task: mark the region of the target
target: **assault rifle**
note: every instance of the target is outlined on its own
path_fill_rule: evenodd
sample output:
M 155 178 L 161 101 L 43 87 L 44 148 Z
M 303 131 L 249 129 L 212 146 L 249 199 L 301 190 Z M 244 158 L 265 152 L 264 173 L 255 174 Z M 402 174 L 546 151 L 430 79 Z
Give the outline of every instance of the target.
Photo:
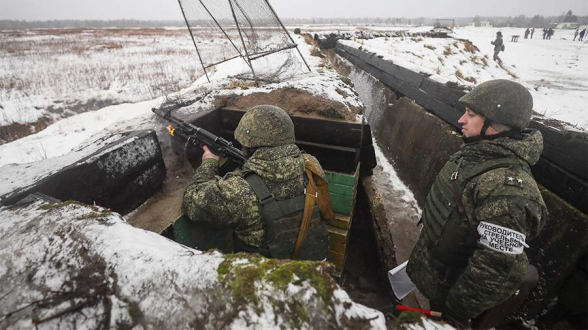
M 208 131 L 200 127 L 196 126 L 176 117 L 170 113 L 173 109 L 172 107 L 167 111 L 163 111 L 156 108 L 152 108 L 152 111 L 157 115 L 172 123 L 166 127 L 171 135 L 174 136 L 178 136 L 185 140 L 187 146 L 207 146 L 211 152 L 217 155 L 225 157 L 239 166 L 243 165 L 245 161 L 245 158 L 240 150 L 234 147 L 231 142 Z

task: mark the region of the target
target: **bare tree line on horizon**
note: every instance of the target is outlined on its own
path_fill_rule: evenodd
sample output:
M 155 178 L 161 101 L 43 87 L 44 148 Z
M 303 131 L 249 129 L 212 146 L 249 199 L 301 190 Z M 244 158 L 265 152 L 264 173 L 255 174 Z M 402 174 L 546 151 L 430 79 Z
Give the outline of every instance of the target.
M 38 21 L 16 20 L 0 20 L 0 29 L 24 29 L 47 28 L 105 28 L 109 27 L 120 28 L 145 28 L 168 27 L 185 27 L 185 20 L 151 20 L 122 19 L 118 20 L 52 20 Z M 523 15 L 513 16 L 479 16 L 450 18 L 455 20 L 455 24 L 459 26 L 469 25 L 473 22 L 479 25 L 479 21 L 489 21 L 492 26 L 499 27 L 544 27 L 562 22 L 576 22 L 581 25 L 588 24 L 588 16 L 574 16 L 571 11 L 558 16 L 546 16 L 536 15 L 532 17 Z M 287 18 L 281 19 L 286 25 L 315 24 L 341 24 L 345 25 L 364 24 L 369 25 L 410 26 L 433 25 L 438 18 L 448 19 L 448 17 L 431 18 L 427 17 L 410 18 L 400 17 L 369 17 L 347 18 L 311 17 L 307 18 Z

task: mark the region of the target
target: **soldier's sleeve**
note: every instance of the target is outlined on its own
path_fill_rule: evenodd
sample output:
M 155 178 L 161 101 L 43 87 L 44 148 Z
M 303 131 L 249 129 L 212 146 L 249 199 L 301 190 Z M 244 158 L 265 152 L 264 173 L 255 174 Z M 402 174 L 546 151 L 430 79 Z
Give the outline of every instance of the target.
M 465 319 L 473 318 L 508 299 L 518 288 L 526 271 L 528 260 L 524 250 L 529 245 L 529 239 L 536 236 L 544 223 L 547 213 L 538 189 L 532 177 L 523 173 L 511 173 L 505 169 L 488 172 L 479 178 L 472 191 L 471 200 L 474 206 L 469 215 L 470 221 L 474 220 L 477 225 L 476 230 L 480 237 L 475 251 L 464 272 L 449 292 L 446 302 L 447 308 L 454 314 Z
M 239 221 L 241 214 L 239 206 L 241 202 L 244 187 L 238 175 L 228 174 L 221 179 L 218 175 L 218 161 L 211 159 L 203 161 L 200 167 L 195 170 L 192 183 L 186 188 L 183 199 L 182 208 L 183 213 L 194 222 L 204 222 L 218 228 L 227 228 L 234 227 Z

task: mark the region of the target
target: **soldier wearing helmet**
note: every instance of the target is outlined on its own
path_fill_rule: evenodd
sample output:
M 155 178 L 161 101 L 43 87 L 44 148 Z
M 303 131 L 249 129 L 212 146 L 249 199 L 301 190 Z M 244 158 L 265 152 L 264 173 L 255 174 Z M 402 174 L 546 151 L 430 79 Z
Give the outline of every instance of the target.
M 432 309 L 443 311 L 444 320 L 457 327 L 468 327 L 472 319 L 482 328 L 492 328 L 503 320 L 492 315 L 502 303 L 523 300 L 536 283 L 537 271 L 530 265 L 525 252 L 545 223 L 548 213 L 538 187 L 530 172 L 530 167 L 538 161 L 543 148 L 543 140 L 540 131 L 527 128 L 531 118 L 533 104 L 531 94 L 520 84 L 506 80 L 493 80 L 481 84 L 459 100 L 467 109 L 459 121 L 465 143 L 458 152 L 451 156 L 436 178 L 426 199 L 421 220 L 424 227 L 408 261 L 407 272 L 416 286 L 430 301 Z M 517 307 L 517 303 L 509 303 L 511 313 Z M 501 317 L 508 313 L 502 310 Z
M 493 60 L 498 62 L 500 63 L 502 62 L 498 55 L 500 51 L 504 51 L 504 46 L 502 33 L 499 30 L 496 34 L 496 39 L 493 41 L 491 41 L 491 44 L 494 45 L 494 51 Z
M 252 108 L 244 114 L 235 131 L 235 139 L 243 146 L 243 153 L 247 160 L 241 168 L 220 178 L 218 170 L 219 157 L 205 147 L 201 166 L 195 170 L 193 182 L 186 188 L 183 201 L 182 210 L 192 221 L 204 222 L 220 228 L 233 228 L 235 252 L 242 252 L 258 253 L 266 257 L 281 258 L 292 258 L 304 210 L 306 181 L 305 170 L 309 161 L 324 179 L 324 173 L 316 158 L 302 152 L 295 144 L 294 126 L 292 120 L 284 110 L 270 105 L 261 105 Z M 328 234 L 325 223 L 316 205 L 312 210 L 308 228 L 305 232 L 299 255 L 300 259 L 321 260 L 327 258 L 328 246 Z

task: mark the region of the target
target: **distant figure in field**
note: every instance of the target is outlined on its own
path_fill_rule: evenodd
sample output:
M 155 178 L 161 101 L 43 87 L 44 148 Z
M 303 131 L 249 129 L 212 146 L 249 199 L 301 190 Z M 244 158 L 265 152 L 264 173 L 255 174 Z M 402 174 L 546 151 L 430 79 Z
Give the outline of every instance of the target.
M 504 45 L 503 41 L 502 34 L 499 30 L 496 34 L 496 39 L 493 41 L 491 41 L 491 44 L 494 45 L 494 52 L 493 59 L 498 62 L 500 63 L 502 62 L 498 55 L 500 51 L 504 51 Z
M 552 35 L 553 37 L 554 32 L 555 31 L 551 28 L 549 28 L 547 32 L 547 39 L 551 39 Z
M 573 41 L 575 41 L 577 36 L 578 36 L 579 32 L 579 28 L 578 28 L 575 30 L 574 37 Z
M 528 28 L 525 30 L 524 39 L 528 39 L 528 37 L 530 33 L 530 29 Z
M 583 41 L 583 39 L 586 33 L 586 29 L 583 29 L 579 34 L 579 41 Z
M 547 33 L 548 32 L 547 28 L 543 28 L 543 39 L 546 39 Z
M 530 36 L 531 40 L 533 37 L 533 33 L 534 35 L 535 29 L 533 28 L 531 28 Z

